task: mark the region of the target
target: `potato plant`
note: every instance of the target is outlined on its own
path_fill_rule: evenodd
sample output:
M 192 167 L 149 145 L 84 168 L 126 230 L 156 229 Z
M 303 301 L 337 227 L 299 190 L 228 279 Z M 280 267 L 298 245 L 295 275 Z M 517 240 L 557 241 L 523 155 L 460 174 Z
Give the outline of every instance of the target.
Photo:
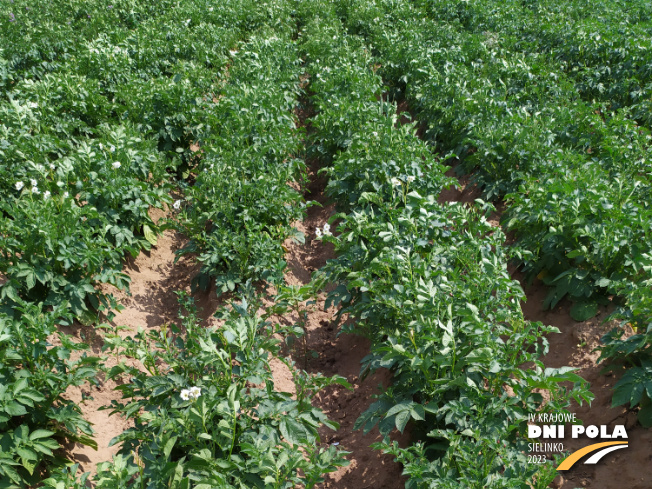
M 95 478 L 98 488 L 156 487 L 195 488 L 231 487 L 238 488 L 291 488 L 299 485 L 310 488 L 323 481 L 322 475 L 345 464 L 344 452 L 320 444 L 317 428 L 323 424 L 337 430 L 338 424 L 328 420 L 322 411 L 312 407 L 309 397 L 300 396 L 293 400 L 290 394 L 275 390 L 269 363 L 272 354 L 278 353 L 280 340 L 273 338 L 274 324 L 262 320 L 255 312 L 259 306 L 254 297 L 244 298 L 222 313 L 224 324 L 219 328 L 205 328 L 198 322 L 192 300 L 181 294 L 183 309 L 180 315 L 181 324 L 169 326 L 157 332 L 140 331 L 136 336 L 122 339 L 116 334 L 109 344 L 109 352 L 138 362 L 123 363 L 111 369 L 109 378 L 129 380 L 119 386 L 124 401 L 113 401 L 112 411 L 134 419 L 136 424 L 111 442 L 121 444 L 120 452 L 111 463 L 101 464 Z M 321 379 L 316 390 L 309 377 L 296 374 L 295 380 L 302 382 L 297 391 L 315 391 L 334 383 L 348 385 L 343 378 Z
M 206 129 L 202 131 L 199 141 L 205 156 L 199 166 L 193 170 L 194 184 L 188 189 L 180 217 L 181 228 L 192 240 L 178 254 L 197 253 L 202 267 L 197 283 L 205 288 L 214 280 L 220 292 L 231 291 L 249 279 L 281 283 L 285 264 L 282 243 L 287 237 L 296 235 L 290 223 L 301 218 L 305 207 L 302 196 L 290 183 L 303 181 L 305 170 L 301 152 L 302 135 L 293 116 L 298 96 L 299 61 L 295 46 L 286 37 L 265 38 L 261 36 L 253 37 L 232 54 L 228 82 L 213 101 L 206 102 Z
M 611 283 L 636 273 L 634 265 L 646 249 L 650 231 L 648 224 L 650 184 L 645 167 L 651 135 L 632 115 L 631 107 L 616 108 L 580 97 L 576 82 L 560 61 L 524 49 L 517 36 L 508 29 L 494 33 L 481 18 L 513 16 L 508 25 L 514 28 L 529 9 L 515 7 L 491 9 L 478 3 L 468 9 L 441 2 L 436 9 L 431 3 L 422 8 L 407 6 L 400 17 L 386 9 L 387 28 L 368 28 L 370 38 L 377 50 L 383 73 L 398 92 L 407 98 L 427 128 L 426 132 L 436 151 L 458 158 L 464 171 L 475 171 L 474 177 L 488 198 L 504 197 L 509 204 L 503 224 L 518 235 L 519 244 L 533 253 L 522 261 L 530 278 L 538 276 L 552 287 L 546 305 L 553 308 L 565 296 L 577 304 L 573 315 L 579 319 L 589 317 L 606 294 L 616 291 Z M 383 13 L 382 1 L 367 15 Z M 364 22 L 359 12 L 351 22 L 356 26 Z M 591 193 L 580 192 L 589 185 Z M 454 11 L 457 21 L 450 20 Z
M 13 317 L 0 312 L 0 481 L 0 488 L 18 488 L 39 482 L 41 473 L 67 460 L 58 451 L 61 444 L 76 443 L 97 447 L 96 442 L 92 438 L 93 430 L 90 423 L 82 417 L 79 406 L 62 396 L 70 386 L 81 386 L 94 381 L 99 368 L 100 358 L 86 354 L 89 345 L 74 342 L 71 337 L 57 331 L 57 324 L 64 318 L 70 319 L 70 314 L 64 304 L 44 313 L 40 304 L 19 301 Z M 73 353 L 77 359 L 70 358 Z

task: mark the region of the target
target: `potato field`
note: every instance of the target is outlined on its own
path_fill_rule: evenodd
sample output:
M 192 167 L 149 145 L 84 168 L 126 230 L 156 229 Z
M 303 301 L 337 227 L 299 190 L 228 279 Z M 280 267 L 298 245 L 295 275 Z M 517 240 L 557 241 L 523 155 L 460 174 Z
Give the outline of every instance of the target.
M 157 0 L 0 0 L 0 489 L 329 489 L 435 489 L 652 488 L 652 5 L 648 0 Z M 599 442 L 611 442 L 613 453 L 557 470 L 572 453 Z M 539 436 L 534 428 L 572 419 L 564 436 Z M 571 425 L 583 424 L 582 436 L 571 436 Z

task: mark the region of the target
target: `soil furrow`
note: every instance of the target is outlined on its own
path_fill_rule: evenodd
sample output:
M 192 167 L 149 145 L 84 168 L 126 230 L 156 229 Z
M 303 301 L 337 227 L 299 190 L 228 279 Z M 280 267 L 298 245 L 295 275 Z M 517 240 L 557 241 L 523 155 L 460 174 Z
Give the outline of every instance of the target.
M 324 427 L 320 433 L 322 444 L 338 444 L 340 448 L 352 452 L 348 457 L 350 465 L 326 476 L 326 482 L 318 487 L 337 489 L 399 489 L 405 486 L 405 478 L 401 477 L 402 467 L 391 457 L 371 448 L 371 444 L 382 439 L 377 429 L 365 435 L 360 431 L 353 431 L 353 424 L 372 401 L 372 395 L 388 385 L 391 379 L 389 371 L 382 369 L 364 380 L 359 379 L 361 361 L 370 351 L 370 342 L 365 338 L 351 334 L 342 334 L 338 336 L 339 328 L 335 326 L 336 308 L 324 310 L 326 293 L 321 293 L 307 313 L 306 331 L 308 352 L 306 366 L 307 372 L 343 376 L 353 387 L 352 391 L 338 385 L 329 387 L 319 393 L 313 400 L 313 404 L 324 411 L 327 416 L 341 425 L 336 432 Z M 308 159 L 308 178 L 304 191 L 305 199 L 320 204 L 309 207 L 305 221 L 295 223 L 295 227 L 306 235 L 305 245 L 286 241 L 288 270 L 285 277 L 289 285 L 305 285 L 310 282 L 312 273 L 326 264 L 327 260 L 335 258 L 333 245 L 314 239 L 316 229 L 321 228 L 335 212 L 335 207 L 325 194 L 327 179 L 323 174 L 319 174 L 320 164 L 317 159 Z M 314 114 L 308 98 L 304 98 L 297 114 L 300 124 L 310 133 L 310 119 Z M 294 355 L 297 364 L 304 366 L 303 352 Z M 402 444 L 407 437 L 407 433 L 398 442 Z
M 184 290 L 190 294 L 190 281 L 199 268 L 189 256 L 183 256 L 174 264 L 175 252 L 185 244 L 185 237 L 172 230 L 166 230 L 149 252 L 143 252 L 135 259 L 128 260 L 125 265 L 125 271 L 131 278 L 129 294 L 105 287 L 105 292 L 112 292 L 124 308 L 107 324 L 122 337 L 133 336 L 139 329 L 160 328 L 163 324 L 172 322 L 177 318 L 178 304 L 175 291 Z M 97 385 L 86 389 L 70 388 L 66 396 L 80 404 L 85 418 L 93 424 L 98 450 L 78 444 L 69 448 L 72 459 L 80 464 L 80 469 L 95 474 L 98 463 L 110 460 L 119 448 L 118 444 L 109 448 L 110 441 L 130 426 L 130 422 L 119 416 L 109 416 L 110 410 L 99 410 L 121 398 L 116 382 L 104 379 L 101 374 Z M 103 336 L 93 330 L 93 326 L 86 327 L 77 325 L 71 328 L 61 328 L 67 333 L 89 343 L 93 355 L 102 356 Z M 214 291 L 193 293 L 201 318 L 209 325 L 219 302 Z M 156 221 L 166 216 L 162 210 L 153 209 L 150 216 Z M 109 355 L 104 364 L 108 368 L 115 366 L 119 360 Z

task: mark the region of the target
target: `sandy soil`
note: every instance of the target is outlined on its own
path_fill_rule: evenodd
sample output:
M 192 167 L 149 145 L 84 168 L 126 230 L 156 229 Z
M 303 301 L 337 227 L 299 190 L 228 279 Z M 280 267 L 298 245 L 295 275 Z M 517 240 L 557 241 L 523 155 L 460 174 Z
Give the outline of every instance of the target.
M 104 291 L 112 293 L 124 307 L 108 325 L 122 328 L 118 333 L 123 337 L 133 335 L 140 329 L 157 328 L 176 319 L 179 305 L 174 291 L 184 290 L 190 293 L 190 283 L 199 268 L 188 255 L 174 263 L 175 251 L 185 245 L 186 239 L 172 230 L 166 230 L 149 252 L 143 252 L 135 259 L 127 260 L 124 271 L 131 277 L 130 294 L 106 287 Z M 100 410 L 101 407 L 110 405 L 111 401 L 120 399 L 119 392 L 114 390 L 117 384 L 100 376 L 98 385 L 89 389 L 69 388 L 67 396 L 81 405 L 85 418 L 93 424 L 96 431 L 94 437 L 98 445 L 98 450 L 78 445 L 69 448 L 75 462 L 79 462 L 81 471 L 89 471 L 94 475 L 98 463 L 109 460 L 120 448 L 116 445 L 109 448 L 109 441 L 129 427 L 130 423 L 118 415 L 110 416 L 110 410 Z M 92 327 L 77 326 L 70 328 L 61 328 L 66 332 L 88 342 L 94 355 L 102 355 L 103 340 L 101 334 Z M 208 322 L 219 305 L 214 291 L 193 293 L 201 318 Z M 165 216 L 165 212 L 154 208 L 150 214 L 155 221 Z M 104 363 L 108 368 L 116 365 L 119 361 L 110 355 Z M 82 394 L 88 398 L 82 402 Z
M 308 372 L 343 376 L 353 387 L 352 391 L 338 385 L 330 387 L 317 394 L 312 403 L 320 408 L 333 420 L 340 424 L 339 430 L 335 432 L 327 428 L 321 429 L 322 444 L 338 443 L 340 448 L 352 452 L 348 457 L 350 464 L 327 476 L 322 488 L 353 489 L 375 488 L 380 489 L 397 489 L 405 487 L 405 478 L 401 477 L 402 467 L 394 462 L 393 458 L 370 448 L 371 444 L 383 439 L 376 428 L 365 436 L 361 431 L 353 431 L 353 426 L 357 418 L 373 402 L 371 397 L 391 381 L 391 376 L 387 370 L 383 369 L 361 381 L 359 377 L 361 360 L 370 352 L 370 340 L 351 334 L 338 335 L 339 327 L 335 325 L 335 309 L 324 310 L 325 293 L 317 297 L 317 304 L 309 310 L 306 325 L 308 350 L 316 356 L 310 354 L 305 359 L 302 352 L 297 353 L 295 360 L 298 365 L 305 365 Z M 288 249 L 288 271 L 286 278 L 290 285 L 303 285 L 310 281 L 311 273 L 324 265 L 328 259 L 334 258 L 333 245 L 314 239 L 316 227 L 322 227 L 335 212 L 334 205 L 329 204 L 323 192 L 327 180 L 317 176 L 318 163 L 312 162 L 309 172 L 309 182 L 305 192 L 306 199 L 318 201 L 321 205 L 311 207 L 305 220 L 294 225 L 306 235 L 306 245 L 285 242 Z M 406 434 L 397 439 L 403 447 L 409 438 Z

